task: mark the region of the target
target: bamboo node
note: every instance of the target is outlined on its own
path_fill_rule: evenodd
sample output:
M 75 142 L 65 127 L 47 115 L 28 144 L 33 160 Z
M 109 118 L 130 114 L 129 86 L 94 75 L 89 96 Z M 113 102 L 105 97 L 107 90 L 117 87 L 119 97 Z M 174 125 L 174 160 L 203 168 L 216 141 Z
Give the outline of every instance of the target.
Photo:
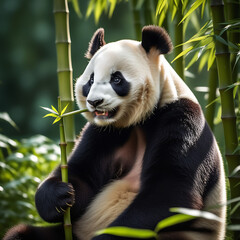
M 67 143 L 63 142 L 65 143 L 61 143 L 59 144 L 60 148 L 62 146 L 67 146 Z
M 71 68 L 66 68 L 64 69 L 57 69 L 57 73 L 66 72 L 72 72 L 74 70 Z
M 64 224 L 64 227 L 72 228 L 72 224 Z
M 61 165 L 61 169 L 67 169 L 68 167 L 68 165 Z
M 221 119 L 231 119 L 236 120 L 236 116 L 226 115 L 225 116 L 221 116 Z
M 55 44 L 71 44 L 71 40 L 69 39 L 67 40 L 57 40 L 56 39 Z
M 69 10 L 65 9 L 55 9 L 54 11 L 53 9 L 53 14 L 58 13 L 64 13 L 69 14 Z

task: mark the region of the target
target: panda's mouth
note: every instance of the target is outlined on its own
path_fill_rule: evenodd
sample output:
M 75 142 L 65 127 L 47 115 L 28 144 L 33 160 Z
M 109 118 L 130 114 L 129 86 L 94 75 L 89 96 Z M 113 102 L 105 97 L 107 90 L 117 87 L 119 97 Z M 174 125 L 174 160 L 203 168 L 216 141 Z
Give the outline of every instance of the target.
M 94 116 L 95 117 L 99 119 L 106 119 L 113 118 L 116 114 L 118 110 L 118 108 L 116 108 L 112 110 L 96 110 L 93 112 Z

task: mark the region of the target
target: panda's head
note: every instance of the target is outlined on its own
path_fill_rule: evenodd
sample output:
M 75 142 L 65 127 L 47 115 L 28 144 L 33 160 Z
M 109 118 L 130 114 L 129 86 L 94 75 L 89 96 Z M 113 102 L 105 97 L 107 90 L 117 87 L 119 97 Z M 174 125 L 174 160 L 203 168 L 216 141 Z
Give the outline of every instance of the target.
M 153 111 L 159 100 L 160 92 L 159 69 L 159 55 L 169 53 L 172 48 L 171 40 L 165 30 L 159 27 L 153 26 L 148 26 L 143 28 L 142 33 L 142 42 L 127 40 L 123 40 L 107 44 L 105 44 L 104 37 L 104 29 L 98 29 L 93 36 L 90 42 L 87 54 L 87 58 L 91 59 L 84 72 L 77 80 L 75 89 L 75 93 L 78 104 L 81 109 L 86 108 L 90 111 L 84 114 L 88 121 L 100 126 L 112 125 L 116 127 L 127 127 L 138 123 L 144 120 Z

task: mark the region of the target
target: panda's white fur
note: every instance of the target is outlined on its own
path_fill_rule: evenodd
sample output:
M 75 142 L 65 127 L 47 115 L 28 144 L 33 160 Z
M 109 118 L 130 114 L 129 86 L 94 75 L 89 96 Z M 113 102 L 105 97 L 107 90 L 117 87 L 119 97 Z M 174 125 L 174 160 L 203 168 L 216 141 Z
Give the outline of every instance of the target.
M 117 114 L 113 119 L 102 120 L 93 117 L 92 113 L 84 113 L 85 117 L 91 122 L 95 121 L 96 125 L 105 125 L 112 124 L 118 127 L 124 127 L 141 122 L 153 111 L 154 107 L 161 97 L 160 103 L 162 107 L 165 104 L 186 96 L 196 102 L 196 98 L 168 63 L 163 55 L 159 55 L 155 49 L 148 56 L 142 47 L 140 42 L 129 40 L 122 40 L 116 42 L 110 43 L 102 47 L 92 58 L 84 72 L 77 81 L 75 91 L 77 102 L 80 108 L 88 108 L 90 111 L 94 110 L 90 104 L 86 103 L 86 99 L 82 94 L 82 88 L 88 81 L 93 71 L 98 73 L 95 79 L 87 99 L 104 98 L 106 109 L 113 109 L 120 106 L 120 109 Z M 118 70 L 123 73 L 126 79 L 131 79 L 131 85 L 130 94 L 123 98 L 119 98 L 109 83 L 111 74 Z

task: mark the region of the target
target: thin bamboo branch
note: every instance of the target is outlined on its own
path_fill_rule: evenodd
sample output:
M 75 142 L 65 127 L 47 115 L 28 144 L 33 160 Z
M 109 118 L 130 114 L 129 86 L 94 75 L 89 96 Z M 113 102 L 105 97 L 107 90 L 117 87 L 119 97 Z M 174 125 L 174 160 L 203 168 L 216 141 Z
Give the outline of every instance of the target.
M 236 183 L 239 183 L 239 177 L 230 175 L 236 167 L 240 165 L 240 157 L 238 152 L 234 153 L 238 145 L 238 140 L 236 124 L 236 119 L 234 105 L 233 92 L 233 88 L 228 88 L 232 83 L 232 76 L 230 60 L 230 55 L 229 51 L 228 46 L 217 40 L 217 38 L 215 37 L 216 59 L 218 71 L 219 84 L 219 88 L 221 100 L 222 110 L 222 121 L 224 130 L 225 144 L 225 154 L 228 164 L 230 188 L 231 188 L 231 198 L 235 198 L 240 196 L 240 192 L 239 188 L 236 188 Z M 223 27 L 223 23 L 225 22 L 224 11 L 224 5 L 222 0 L 211 0 L 211 8 L 213 23 L 214 33 L 216 37 L 220 32 Z M 240 220 L 240 210 L 239 208 L 231 218 L 232 222 L 239 224 Z M 227 41 L 227 36 L 225 32 L 221 37 Z
M 57 61 L 57 70 L 59 86 L 59 95 L 61 98 L 61 103 L 64 108 L 68 104 L 69 104 L 67 112 L 71 112 L 74 108 L 73 86 L 72 75 L 71 50 L 71 44 L 69 26 L 69 13 L 67 0 L 54 0 L 54 12 L 56 32 L 56 39 Z M 72 116 L 71 116 L 64 119 L 64 123 L 66 128 L 67 154 L 68 156 L 72 149 L 74 144 L 75 138 L 75 133 L 74 120 Z

